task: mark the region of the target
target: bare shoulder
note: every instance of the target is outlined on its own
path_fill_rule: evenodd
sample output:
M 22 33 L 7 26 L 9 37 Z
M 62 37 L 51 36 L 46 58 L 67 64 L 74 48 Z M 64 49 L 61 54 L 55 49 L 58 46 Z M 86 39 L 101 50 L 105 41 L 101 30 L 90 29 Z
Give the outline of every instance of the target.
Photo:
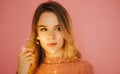
M 94 70 L 92 64 L 90 62 L 83 60 L 78 60 L 80 61 L 76 61 L 76 65 L 80 73 L 81 74 L 94 74 Z

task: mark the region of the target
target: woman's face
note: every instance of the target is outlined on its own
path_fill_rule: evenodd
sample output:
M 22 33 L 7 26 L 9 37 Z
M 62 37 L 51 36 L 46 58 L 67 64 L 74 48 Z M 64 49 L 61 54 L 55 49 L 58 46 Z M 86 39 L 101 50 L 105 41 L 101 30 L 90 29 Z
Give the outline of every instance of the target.
M 50 53 L 55 53 L 61 51 L 63 46 L 64 40 L 62 36 L 60 31 L 61 31 L 59 23 L 57 17 L 54 13 L 50 12 L 44 12 L 40 17 L 39 21 L 38 22 L 38 31 L 37 29 L 38 33 L 38 37 L 40 41 L 40 43 L 42 47 L 45 51 L 45 52 Z

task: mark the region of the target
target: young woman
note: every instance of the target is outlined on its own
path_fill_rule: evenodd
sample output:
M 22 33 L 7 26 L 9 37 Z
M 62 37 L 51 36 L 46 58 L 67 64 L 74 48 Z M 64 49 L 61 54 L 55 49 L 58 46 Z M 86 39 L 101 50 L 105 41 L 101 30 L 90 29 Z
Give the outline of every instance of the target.
M 81 60 L 81 55 L 79 51 L 77 49 L 74 44 L 73 37 L 72 38 L 71 20 L 69 15 L 65 8 L 58 3 L 53 1 L 49 1 L 39 5 L 35 12 L 32 23 L 32 30 L 30 38 L 27 43 L 22 49 L 18 57 L 18 74 L 68 74 L 93 74 L 93 70 L 91 65 L 87 62 Z

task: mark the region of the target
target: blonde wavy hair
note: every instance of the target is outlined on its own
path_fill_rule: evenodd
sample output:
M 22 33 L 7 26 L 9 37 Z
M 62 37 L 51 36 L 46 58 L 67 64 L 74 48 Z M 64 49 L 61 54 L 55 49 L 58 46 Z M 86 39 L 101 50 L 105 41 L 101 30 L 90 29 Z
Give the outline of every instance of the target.
M 74 44 L 72 30 L 72 24 L 71 19 L 68 13 L 64 7 L 58 3 L 53 1 L 47 1 L 47 2 L 40 4 L 36 10 L 34 14 L 32 24 L 32 28 L 31 35 L 29 41 L 27 45 L 28 48 L 32 48 L 34 50 L 35 58 L 34 65 L 33 63 L 29 71 L 29 74 L 34 74 L 36 70 L 40 67 L 41 64 L 44 59 L 45 55 L 44 49 L 40 46 L 40 44 L 39 40 L 37 40 L 38 33 L 37 30 L 37 24 L 42 13 L 47 12 L 51 12 L 55 13 L 58 19 L 61 30 L 62 31 L 60 31 L 64 39 L 64 43 L 63 48 L 64 48 L 63 57 L 69 59 L 69 61 L 79 60 L 81 58 L 81 54 L 80 53 L 77 49 Z

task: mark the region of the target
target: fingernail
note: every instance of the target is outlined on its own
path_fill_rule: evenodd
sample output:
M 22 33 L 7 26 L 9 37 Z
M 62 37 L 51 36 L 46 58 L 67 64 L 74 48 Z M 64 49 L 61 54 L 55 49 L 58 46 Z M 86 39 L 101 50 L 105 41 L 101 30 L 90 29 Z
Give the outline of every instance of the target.
M 26 49 L 23 47 L 21 47 L 22 51 L 24 51 Z

